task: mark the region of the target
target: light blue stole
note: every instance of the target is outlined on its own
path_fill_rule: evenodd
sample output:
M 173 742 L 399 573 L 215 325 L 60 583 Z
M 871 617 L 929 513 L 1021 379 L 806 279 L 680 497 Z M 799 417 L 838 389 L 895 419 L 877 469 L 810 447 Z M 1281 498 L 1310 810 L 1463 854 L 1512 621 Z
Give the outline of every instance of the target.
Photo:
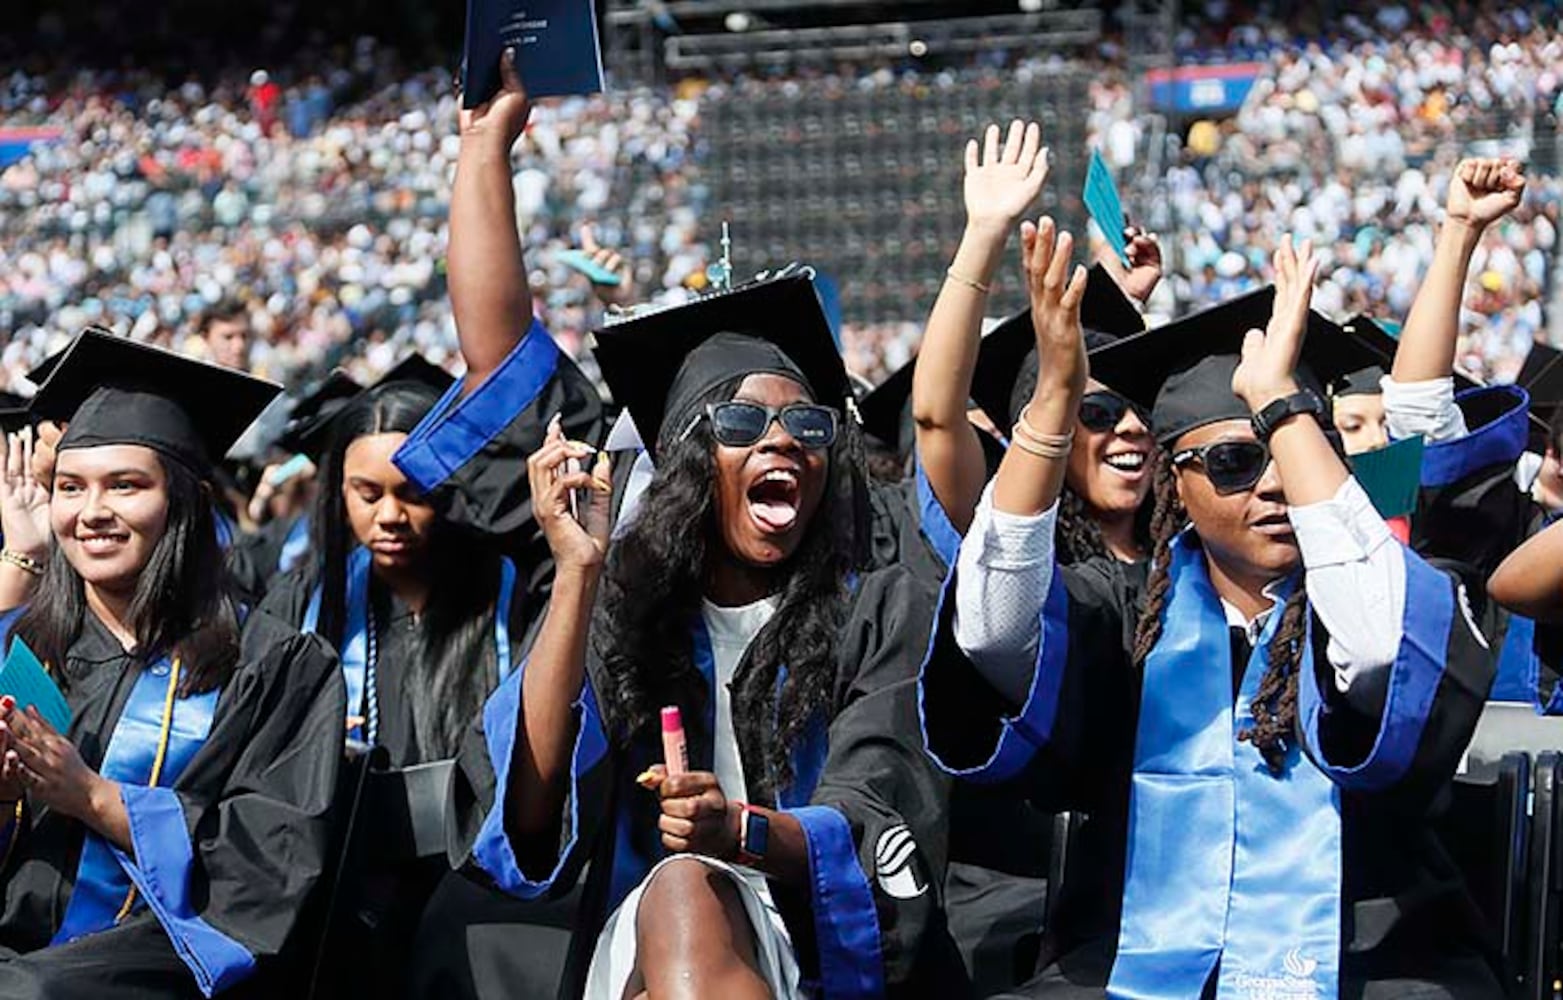
M 168 657 L 141 670 L 111 737 L 100 768 L 101 776 L 124 785 L 169 787 L 175 784 L 210 733 L 220 693 L 219 689 L 180 698 L 174 693 L 178 678 Z M 115 856 L 112 844 L 96 833 L 88 830 L 65 917 L 51 944 L 60 944 L 112 927 L 125 915 L 145 907 L 143 901 L 131 898 L 132 881 Z M 154 783 L 154 772 L 162 749 L 161 758 Z M 171 708 L 171 719 L 164 713 Z
M 306 514 L 297 518 L 289 529 L 279 554 L 277 572 L 286 573 L 295 568 L 309 552 L 310 542 L 310 517 Z
M 1160 638 L 1145 664 L 1132 783 L 1126 874 L 1117 956 L 1107 991 L 1113 998 L 1196 998 L 1219 964 L 1218 998 L 1305 1000 L 1337 996 L 1341 913 L 1341 830 L 1339 789 L 1292 744 L 1282 774 L 1275 776 L 1254 747 L 1236 736 L 1254 724 L 1249 707 L 1267 667 L 1266 645 L 1280 624 L 1282 603 L 1299 582 L 1295 577 L 1285 587 L 1248 662 L 1233 710 L 1230 627 L 1200 550 L 1186 531 L 1172 545 L 1169 592 Z M 1298 670 L 1313 670 L 1311 643 L 1306 642 Z
M 348 712 L 350 717 L 362 710 L 365 723 L 348 731 L 348 738 L 374 745 L 378 737 L 379 717 L 376 642 L 369 599 L 371 571 L 369 551 L 359 545 L 349 554 L 346 578 L 347 592 L 344 608 L 344 638 L 338 653 L 347 693 Z M 514 564 L 508 557 L 502 557 L 500 586 L 495 608 L 494 636 L 498 677 L 500 684 L 510 674 L 512 667 L 509 631 L 509 617 L 517 576 Z M 317 633 L 322 599 L 322 588 L 316 585 L 307 608 L 300 631 Z

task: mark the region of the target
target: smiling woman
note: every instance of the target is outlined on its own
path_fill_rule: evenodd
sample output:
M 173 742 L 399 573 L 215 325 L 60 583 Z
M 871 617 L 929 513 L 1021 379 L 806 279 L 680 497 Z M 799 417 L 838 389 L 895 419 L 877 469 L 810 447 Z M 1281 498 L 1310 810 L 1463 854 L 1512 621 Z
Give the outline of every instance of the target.
M 1492 657 L 1470 620 L 1460 575 L 1434 566 L 1394 539 L 1327 436 L 1320 382 L 1352 368 L 1334 337 L 1307 334 L 1315 264 L 1308 243 L 1294 254 L 1288 240 L 1276 254 L 1277 284 L 1091 354 L 1092 372 L 1146 410 L 1161 453 L 1155 465 L 1152 568 L 1141 607 L 1082 567 L 1060 566 L 1052 553 L 1061 477 L 1057 456 L 1010 450 L 962 545 L 922 681 L 926 749 L 950 772 L 1089 815 L 1051 920 L 1044 972 L 1014 993 L 1028 998 L 1242 996 L 1254 982 L 1293 982 L 1310 995 L 1499 997 L 1504 994 L 1470 928 L 1443 920 L 1464 890 L 1428 834 L 1427 817 L 1459 765 L 1492 677 Z M 1045 433 L 1066 433 L 1086 351 L 1076 301 L 1060 294 L 1050 242 L 1038 236 L 1029 270 L 1042 366 L 1075 374 L 1038 387 L 1032 408 L 1053 407 Z
M 590 861 L 569 967 L 580 976 L 564 992 L 598 998 L 661 992 L 676 981 L 698 996 L 871 996 L 905 983 L 915 968 L 930 993 L 964 977 L 937 917 L 937 885 L 943 880 L 943 788 L 911 736 L 913 675 L 933 598 L 902 568 L 855 576 L 864 559 L 868 515 L 861 447 L 845 374 L 810 279 L 797 273 L 619 324 L 598 334 L 598 359 L 611 388 L 649 443 L 656 470 L 638 508 L 609 548 L 608 465 L 571 472 L 591 451 L 554 430 L 530 464 L 533 505 L 556 559 L 557 576 L 543 625 L 519 671 L 489 699 L 480 736 L 462 749 L 456 780 L 466 871 L 524 900 L 565 893 Z M 660 709 L 681 708 L 691 771 L 671 775 L 660 761 Z
M 287 944 L 303 902 L 325 865 L 327 817 L 335 781 L 342 695 L 334 658 L 325 646 L 260 613 L 243 622 L 228 589 L 212 503 L 209 455 L 222 453 L 276 391 L 276 386 L 89 330 L 75 340 L 34 401 L 35 413 L 70 424 L 58 444 L 48 514 L 54 542 L 28 606 L 5 617 L 4 631 L 36 653 L 64 694 L 72 722 L 60 733 L 34 709 L 0 698 L 0 812 L 11 818 L 3 830 L 8 867 L 0 913 L 0 995 L 26 997 L 208 996 L 231 987 L 266 990 L 264 970 Z M 6 503 L 8 536 L 16 509 Z

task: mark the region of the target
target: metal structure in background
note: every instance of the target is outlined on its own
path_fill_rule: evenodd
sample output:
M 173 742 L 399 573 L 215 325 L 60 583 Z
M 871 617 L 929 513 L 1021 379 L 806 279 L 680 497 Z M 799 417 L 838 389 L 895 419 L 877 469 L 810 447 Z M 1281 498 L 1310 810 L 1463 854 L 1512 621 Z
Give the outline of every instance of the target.
M 1149 74 L 1155 70 L 1170 70 L 1176 67 L 1175 41 L 1181 0 L 1130 0 L 1118 11 L 1123 24 L 1130 76 L 1134 86 L 1134 100 L 1142 130 L 1134 175 L 1120 181 L 1137 222 L 1149 231 L 1173 236 L 1178 222 L 1173 213 L 1167 179 L 1169 169 L 1182 153 L 1181 136 L 1164 115 L 1151 113 Z M 1163 240 L 1166 274 L 1177 274 L 1181 262 L 1176 259 L 1181 241 L 1173 238 Z
M 920 321 L 930 308 L 964 223 L 962 146 L 990 122 L 1024 118 L 1042 121 L 1047 143 L 1057 152 L 1043 207 L 1078 233 L 1085 219 L 1079 197 L 1084 177 L 1085 107 L 1090 78 L 1082 72 L 985 73 L 974 69 L 942 83 L 931 79 L 864 88 L 824 78 L 747 94 L 740 99 L 710 100 L 702 113 L 709 148 L 702 170 L 714 205 L 731 222 L 739 274 L 791 260 L 805 261 L 839 284 L 844 320 L 865 323 Z M 997 279 L 990 310 L 995 316 L 1025 305 L 1016 257 L 1009 256 Z
M 742 97 L 708 98 L 703 109 L 703 181 L 711 190 L 711 225 L 730 220 L 739 274 L 798 259 L 839 283 L 844 320 L 871 323 L 919 320 L 930 307 L 963 225 L 962 148 L 989 123 L 1021 118 L 1042 121 L 1055 159 L 1044 208 L 1080 233 L 1089 76 L 1077 70 L 1031 69 L 1021 73 L 984 70 L 983 52 L 1075 52 L 1101 39 L 1103 11 L 1052 0 L 1021 4 L 1014 0 L 905 0 L 892 4 L 834 0 L 607 0 L 603 15 L 605 59 L 617 83 L 664 83 L 681 76 L 804 72 L 795 86 L 745 89 Z M 923 64 L 928 69 L 916 83 L 853 84 L 851 70 Z M 1022 282 L 1006 267 L 990 307 L 996 316 L 1024 306 Z M 715 228 L 701 236 L 715 242 Z
M 1087 44 L 1099 38 L 1103 13 L 1093 6 L 1065 5 L 1059 0 L 901 0 L 895 3 L 875 3 L 862 0 L 603 0 L 602 21 L 608 60 L 622 79 L 627 73 L 640 82 L 663 82 L 666 74 L 741 69 L 771 69 L 855 61 L 954 56 L 998 49 L 1044 50 L 1056 46 Z

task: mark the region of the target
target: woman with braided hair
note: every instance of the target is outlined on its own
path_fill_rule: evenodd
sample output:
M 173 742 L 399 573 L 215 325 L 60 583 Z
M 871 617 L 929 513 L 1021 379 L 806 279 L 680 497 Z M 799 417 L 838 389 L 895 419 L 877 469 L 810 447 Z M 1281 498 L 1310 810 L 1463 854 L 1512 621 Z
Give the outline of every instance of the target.
M 1428 822 L 1473 730 L 1494 669 L 1458 579 L 1396 542 L 1328 438 L 1319 381 L 1363 366 L 1359 344 L 1329 332 L 1308 310 L 1316 264 L 1309 244 L 1276 252 L 1277 285 L 1091 354 L 1088 365 L 1078 314 L 1085 272 L 1068 277 L 1070 240 L 1047 221 L 1023 229 L 1041 375 L 959 552 L 920 685 L 927 750 L 951 774 L 1006 786 L 1045 807 L 1085 813 L 1044 947 L 1051 966 L 1017 993 L 1030 997 L 1502 997 L 1460 908 L 1464 888 L 1436 847 Z M 1054 526 L 1076 411 L 1087 371 L 1148 409 L 1158 445 L 1150 533 L 1155 543 L 1142 613 L 1112 588 L 1097 559 L 1070 568 L 1055 560 Z

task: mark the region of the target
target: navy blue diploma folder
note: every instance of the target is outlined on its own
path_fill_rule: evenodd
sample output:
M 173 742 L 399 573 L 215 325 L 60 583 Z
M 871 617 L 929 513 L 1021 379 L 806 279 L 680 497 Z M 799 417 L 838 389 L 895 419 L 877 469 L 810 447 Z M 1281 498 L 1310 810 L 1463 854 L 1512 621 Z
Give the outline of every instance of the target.
M 601 56 L 593 0 L 468 0 L 465 45 L 462 69 L 463 106 L 470 110 L 490 100 L 501 88 L 501 55 L 507 47 L 514 47 L 517 69 L 530 98 L 592 94 L 604 89 Z

